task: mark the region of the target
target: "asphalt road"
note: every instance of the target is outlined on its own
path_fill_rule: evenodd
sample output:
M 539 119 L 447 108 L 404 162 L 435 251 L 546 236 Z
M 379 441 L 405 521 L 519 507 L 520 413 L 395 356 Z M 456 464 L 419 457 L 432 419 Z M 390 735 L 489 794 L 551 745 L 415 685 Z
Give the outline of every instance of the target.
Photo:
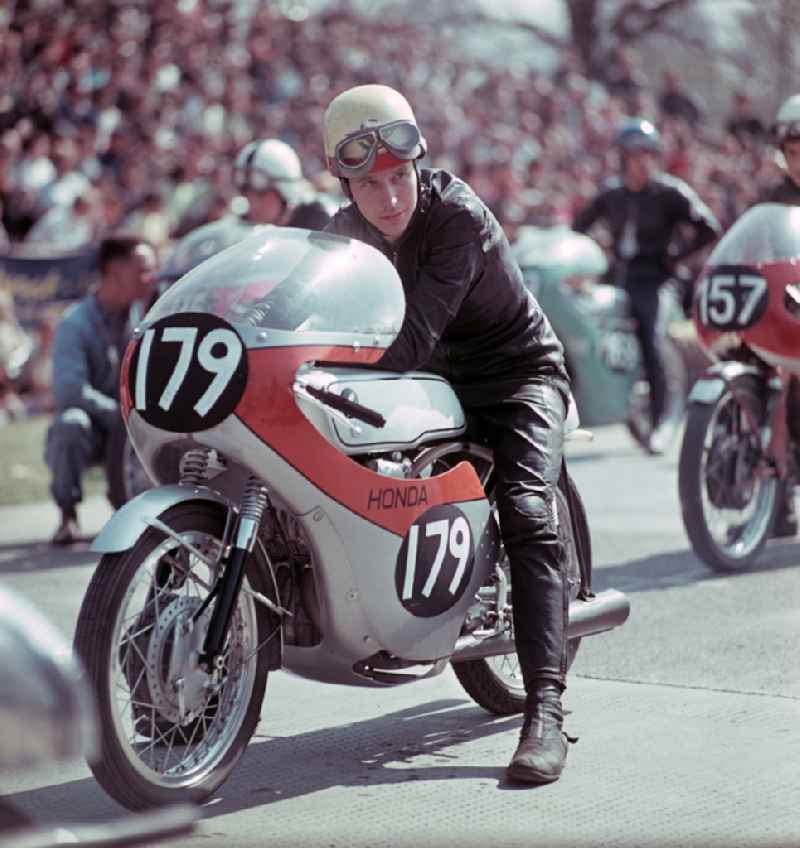
M 614 587 L 628 593 L 633 607 L 629 621 L 619 630 L 583 640 L 566 692 L 567 730 L 578 737 L 560 782 L 543 788 L 518 788 L 504 782 L 503 770 L 516 744 L 521 718 L 495 718 L 474 705 L 451 674 L 390 690 L 373 691 L 310 683 L 283 673 L 271 674 L 258 735 L 192 835 L 163 841 L 163 845 L 482 846 L 588 845 L 595 846 L 694 845 L 800 845 L 800 540 L 771 542 L 754 569 L 726 577 L 711 572 L 689 551 L 677 502 L 677 447 L 659 459 L 643 456 L 621 427 L 598 429 L 594 442 L 571 447 L 569 462 L 588 509 L 594 551 L 596 588 Z M 45 544 L 55 522 L 55 510 L 48 504 L 0 510 L 0 580 L 33 599 L 69 638 L 95 558 L 85 545 L 57 552 Z M 126 814 L 98 786 L 83 762 L 54 765 L 32 774 L 0 775 L 0 794 L 43 822 L 100 820 Z M 89 536 L 110 514 L 102 501 L 90 501 L 80 514 Z

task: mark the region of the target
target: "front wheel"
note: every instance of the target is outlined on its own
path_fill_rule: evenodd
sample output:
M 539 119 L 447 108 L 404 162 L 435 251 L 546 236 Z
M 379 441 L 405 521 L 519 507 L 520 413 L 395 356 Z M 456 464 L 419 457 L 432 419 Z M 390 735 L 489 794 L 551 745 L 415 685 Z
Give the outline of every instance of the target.
M 453 662 L 453 670 L 462 686 L 475 702 L 488 711 L 497 715 L 508 715 L 523 712 L 525 707 L 526 693 L 517 654 L 513 653 L 484 659 Z M 570 602 L 576 598 L 581 588 L 581 566 L 578 551 L 590 559 L 591 555 L 590 535 L 584 505 L 573 480 L 567 473 L 562 478 L 569 490 L 569 499 L 574 505 L 574 533 L 567 496 L 560 483 L 556 491 L 558 530 L 564 553 L 564 575 L 568 585 Z M 572 665 L 580 643 L 580 637 L 567 641 L 567 669 Z M 503 549 L 500 564 L 510 581 L 510 568 L 507 556 Z
M 198 663 L 210 617 L 210 608 L 200 609 L 217 577 L 217 566 L 225 525 L 225 515 L 214 504 L 190 502 L 174 506 L 160 517 L 179 538 L 173 538 L 154 528 L 147 529 L 129 551 L 102 556 L 84 597 L 76 629 L 75 648 L 86 669 L 98 705 L 101 733 L 100 759 L 90 765 L 97 780 L 110 795 L 132 811 L 175 802 L 200 802 L 208 798 L 231 772 L 256 729 L 267 680 L 268 664 L 263 644 L 279 634 L 270 631 L 272 620 L 263 606 L 255 602 L 249 588 L 269 594 L 268 565 L 257 547 L 248 562 L 246 575 L 218 668 L 211 673 Z
M 690 403 L 679 463 L 679 492 L 684 526 L 695 553 L 713 569 L 726 572 L 742 569 L 754 562 L 770 535 L 780 502 L 782 482 L 772 475 L 762 448 L 762 433 L 750 422 L 762 422 L 765 412 L 762 388 L 754 377 L 736 379 L 732 390 L 727 387 L 715 404 Z

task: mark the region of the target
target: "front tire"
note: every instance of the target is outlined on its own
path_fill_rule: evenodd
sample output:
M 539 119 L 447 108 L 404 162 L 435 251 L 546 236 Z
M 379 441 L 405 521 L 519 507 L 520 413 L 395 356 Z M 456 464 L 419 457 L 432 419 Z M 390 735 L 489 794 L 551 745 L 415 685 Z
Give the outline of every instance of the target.
M 213 567 L 163 532 L 149 527 L 130 550 L 101 557 L 80 609 L 74 646 L 85 667 L 97 700 L 101 732 L 100 757 L 90 765 L 99 783 L 116 800 L 132 811 L 177 802 L 203 802 L 222 784 L 237 763 L 257 726 L 268 675 L 267 655 L 261 648 L 270 637 L 281 638 L 265 608 L 245 590 L 249 587 L 273 597 L 267 563 L 257 546 L 248 562 L 244 588 L 239 597 L 223 653 L 223 667 L 211 676 L 197 663 L 211 612 L 199 610 L 217 576 Z M 217 506 L 203 502 L 186 502 L 167 510 L 160 519 L 211 562 L 218 557 L 225 527 L 225 515 Z
M 734 381 L 735 396 L 727 387 L 715 404 L 690 403 L 679 463 L 679 492 L 684 526 L 695 553 L 714 570 L 726 572 L 744 569 L 755 561 L 770 535 L 781 501 L 783 483 L 773 476 L 766 476 L 766 459 L 761 448 L 761 432 L 753 429 L 740 404 L 745 405 L 756 422 L 763 422 L 764 404 L 762 388 L 754 377 L 747 376 Z
M 477 704 L 495 715 L 510 715 L 523 712 L 525 708 L 526 692 L 516 652 L 496 657 L 451 663 L 457 678 L 464 689 Z M 565 578 L 568 584 L 570 602 L 576 598 L 581 588 L 581 566 L 578 551 L 583 551 L 585 556 L 591 557 L 591 543 L 585 508 L 577 488 L 569 474 L 562 476 L 569 488 L 569 497 L 576 507 L 574 516 L 575 534 L 573 530 L 567 497 L 560 484 L 556 491 L 556 499 L 559 537 L 562 543 L 564 552 Z M 580 637 L 567 641 L 567 670 L 572 665 L 580 644 Z M 509 567 L 507 557 L 503 551 L 502 567 L 508 575 Z M 579 538 L 576 544 L 576 532 Z

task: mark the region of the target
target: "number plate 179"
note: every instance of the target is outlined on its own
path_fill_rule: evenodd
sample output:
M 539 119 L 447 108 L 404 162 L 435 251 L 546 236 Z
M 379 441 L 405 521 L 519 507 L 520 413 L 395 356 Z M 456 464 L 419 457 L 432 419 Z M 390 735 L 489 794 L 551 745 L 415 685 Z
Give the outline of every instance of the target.
M 172 432 L 196 432 L 216 425 L 234 411 L 245 389 L 248 370 L 244 343 L 233 327 L 219 317 L 205 313 L 181 313 L 160 320 L 144 332 L 131 362 L 128 386 L 134 407 L 152 426 Z

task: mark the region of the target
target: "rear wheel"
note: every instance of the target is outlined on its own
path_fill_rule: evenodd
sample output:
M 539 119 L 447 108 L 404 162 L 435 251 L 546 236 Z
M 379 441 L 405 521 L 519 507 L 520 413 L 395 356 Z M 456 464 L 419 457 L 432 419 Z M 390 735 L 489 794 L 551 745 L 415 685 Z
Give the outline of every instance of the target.
M 507 715 L 524 712 L 526 695 L 518 657 L 515 653 L 469 661 L 453 662 L 453 668 L 457 678 L 467 693 L 483 708 L 497 715 Z M 566 473 L 562 479 L 569 488 L 569 498 L 575 505 L 575 525 L 579 538 L 577 542 L 573 532 L 567 495 L 560 484 L 556 491 L 556 499 L 559 536 L 563 545 L 565 576 L 568 585 L 570 602 L 576 598 L 581 588 L 581 566 L 578 551 L 583 551 L 585 556 L 591 557 L 591 546 L 588 525 L 582 501 L 573 480 Z M 567 669 L 572 665 L 580 643 L 580 637 L 567 641 Z M 501 558 L 499 563 L 510 585 L 510 568 L 506 553 L 501 547 Z M 493 491 L 487 488 L 487 494 L 493 502 Z
M 715 404 L 691 403 L 689 408 L 679 463 L 679 490 L 683 521 L 689 539 L 696 554 L 713 569 L 727 572 L 745 568 L 754 562 L 770 535 L 783 495 L 784 482 L 773 476 L 761 446 L 762 438 L 760 430 L 765 412 L 763 394 L 756 378 L 748 376 L 735 380 L 732 390 L 726 389 Z
M 216 564 L 223 538 L 226 517 L 215 505 L 192 501 L 173 507 L 160 517 L 191 550 L 155 528 L 147 529 L 131 549 L 101 558 L 81 605 L 74 646 L 86 669 L 95 694 L 100 717 L 101 747 L 99 760 L 90 764 L 96 779 L 113 798 L 132 810 L 176 802 L 200 802 L 208 798 L 232 771 L 257 726 L 267 678 L 268 664 L 263 644 L 271 638 L 279 638 L 264 607 L 256 602 L 249 588 L 275 596 L 268 582 L 268 565 L 257 547 L 248 563 L 244 587 L 237 604 L 221 658 L 221 667 L 209 674 L 198 662 L 211 612 L 200 609 L 217 577 Z

